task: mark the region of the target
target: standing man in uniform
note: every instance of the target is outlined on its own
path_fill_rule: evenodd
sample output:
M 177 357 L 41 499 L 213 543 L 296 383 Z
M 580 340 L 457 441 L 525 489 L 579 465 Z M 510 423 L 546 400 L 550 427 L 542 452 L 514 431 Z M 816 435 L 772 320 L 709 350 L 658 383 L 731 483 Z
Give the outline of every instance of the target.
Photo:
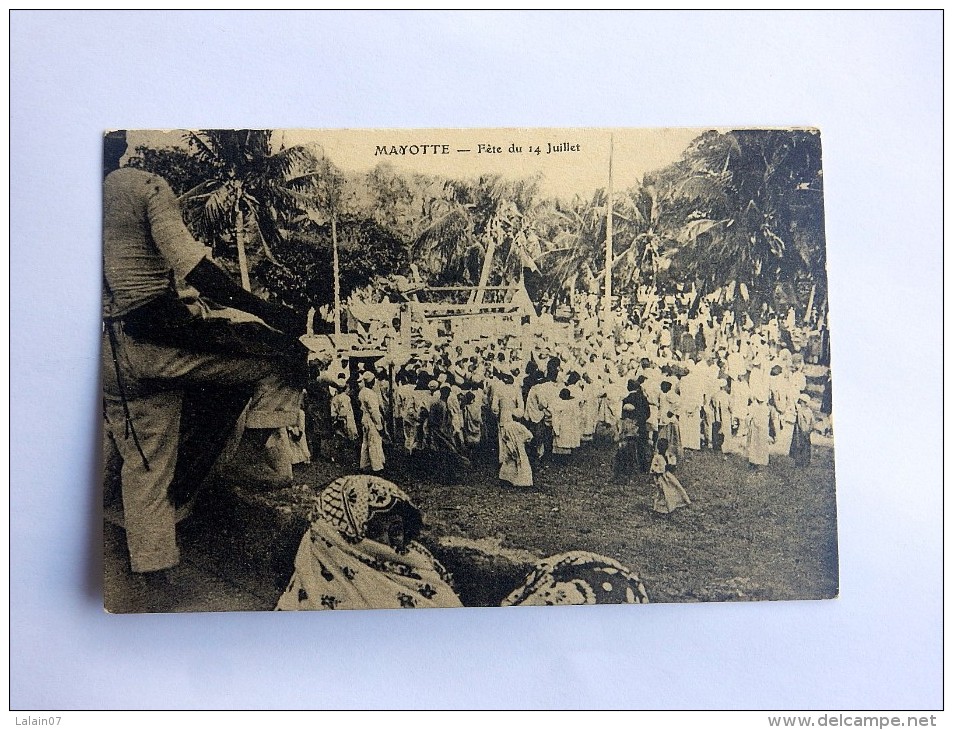
M 131 569 L 162 585 L 168 580 L 167 571 L 180 562 L 175 533 L 176 507 L 193 495 L 222 451 L 243 409 L 248 408 L 240 449 L 245 485 L 254 480 L 269 486 L 290 482 L 290 458 L 277 431 L 296 423 L 306 372 L 306 359 L 297 337 L 305 332 L 305 317 L 244 291 L 210 259 L 210 252 L 193 238 L 184 224 L 176 197 L 164 179 L 141 170 L 119 166 L 126 149 L 125 131 L 106 135 L 104 147 L 104 183 L 103 362 L 105 427 L 108 447 L 121 461 L 121 500 Z

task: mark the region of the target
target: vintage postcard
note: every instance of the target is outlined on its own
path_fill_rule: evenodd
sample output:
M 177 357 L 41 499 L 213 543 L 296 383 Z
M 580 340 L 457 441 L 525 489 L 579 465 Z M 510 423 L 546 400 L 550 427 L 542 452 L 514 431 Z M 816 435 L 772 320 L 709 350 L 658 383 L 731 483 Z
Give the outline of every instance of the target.
M 114 130 L 104 134 L 103 305 L 105 607 L 111 612 L 353 609 L 819 599 L 839 594 L 821 133 L 809 128 L 689 129 Z

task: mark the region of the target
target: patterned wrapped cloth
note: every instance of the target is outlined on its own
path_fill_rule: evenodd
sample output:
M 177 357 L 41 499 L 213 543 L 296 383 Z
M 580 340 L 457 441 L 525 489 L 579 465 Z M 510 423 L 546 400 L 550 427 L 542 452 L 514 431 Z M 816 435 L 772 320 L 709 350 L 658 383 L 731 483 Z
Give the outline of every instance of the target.
M 642 582 L 636 574 L 613 559 L 584 551 L 572 551 L 547 558 L 537 564 L 521 586 L 504 599 L 502 606 L 539 605 L 583 605 L 623 603 L 638 604 L 650 603 Z
M 371 537 L 379 537 L 373 525 L 376 516 L 392 525 L 402 516 L 401 530 L 413 532 L 413 521 L 419 526 L 420 515 L 406 494 L 391 482 L 369 475 L 344 476 L 330 483 L 320 494 L 319 504 L 309 529 L 302 539 L 295 560 L 295 571 L 287 588 L 278 601 L 276 610 L 447 607 L 463 606 L 452 588 L 450 575 L 423 546 L 413 540 L 395 547 Z

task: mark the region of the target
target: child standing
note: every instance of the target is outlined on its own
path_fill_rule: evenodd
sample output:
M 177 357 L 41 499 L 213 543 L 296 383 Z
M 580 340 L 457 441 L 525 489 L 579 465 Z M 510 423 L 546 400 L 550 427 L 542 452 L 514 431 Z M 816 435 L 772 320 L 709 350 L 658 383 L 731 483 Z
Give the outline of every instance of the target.
M 659 513 L 668 514 L 681 507 L 691 505 L 691 500 L 679 481 L 672 472 L 674 468 L 674 457 L 669 458 L 665 455 L 670 443 L 664 438 L 659 438 L 657 446 L 657 452 L 653 458 L 650 470 L 656 486 L 656 492 L 653 503 L 653 510 Z
M 638 440 L 640 435 L 635 419 L 635 406 L 630 403 L 624 403 L 621 422 L 620 441 L 614 458 L 613 473 L 613 479 L 615 483 L 627 483 L 631 475 L 639 471 L 639 465 Z

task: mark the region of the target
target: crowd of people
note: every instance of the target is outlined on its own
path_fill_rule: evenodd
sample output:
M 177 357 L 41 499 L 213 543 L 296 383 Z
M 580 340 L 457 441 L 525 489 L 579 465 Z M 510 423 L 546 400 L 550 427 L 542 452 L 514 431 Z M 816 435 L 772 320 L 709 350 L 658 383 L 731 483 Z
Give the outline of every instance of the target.
M 501 483 L 515 489 L 531 488 L 541 468 L 561 469 L 592 443 L 615 449 L 612 476 L 621 483 L 649 473 L 657 489 L 651 508 L 665 515 L 692 503 L 675 472 L 686 451 L 708 450 L 738 455 L 757 470 L 778 456 L 790 456 L 799 468 L 810 464 L 812 439 L 830 435 L 830 387 L 824 319 L 809 307 L 806 316 L 751 303 L 746 288 L 732 284 L 702 298 L 684 289 L 661 294 L 653 287 L 615 299 L 607 322 L 596 296 L 578 296 L 570 309 L 532 302 L 522 286 L 510 304 L 517 315 L 466 313 L 445 317 L 429 317 L 408 283 L 383 314 L 374 305 L 352 313 L 363 349 L 317 359 L 309 373 L 304 339 L 314 318 L 252 294 L 236 284 L 187 229 L 173 191 L 161 177 L 121 165 L 128 147 L 124 131 L 107 134 L 104 145 L 103 370 L 105 518 L 125 530 L 131 570 L 152 587 L 167 587 L 180 560 L 175 524 L 186 516 L 204 479 L 215 470 L 226 481 L 267 489 L 291 485 L 294 464 L 318 458 L 341 463 L 347 472 L 381 475 L 396 455 L 431 479 L 459 482 L 473 466 L 492 464 Z M 547 570 L 587 567 L 589 558 L 572 556 L 540 570 L 535 586 Z
M 325 362 L 313 375 L 306 398 L 308 432 L 320 455 L 370 473 L 383 473 L 388 455 L 400 454 L 418 469 L 450 484 L 463 478 L 474 462 L 497 464 L 502 485 L 531 488 L 538 469 L 568 463 L 576 452 L 594 443 L 616 448 L 612 478 L 623 483 L 637 474 L 653 474 L 659 489 L 654 509 L 665 513 L 691 502 L 672 472 L 686 451 L 711 450 L 739 456 L 756 469 L 766 466 L 772 457 L 790 456 L 799 468 L 810 463 L 812 433 L 829 428 L 830 381 L 827 368 L 817 365 L 824 357 L 824 330 L 798 321 L 793 308 L 780 316 L 765 305 L 753 315 L 723 304 L 727 291 L 701 298 L 688 291 L 660 297 L 644 291 L 637 300 L 615 299 L 611 328 L 604 328 L 597 298 L 579 298 L 574 316 L 563 322 L 547 313 L 515 325 L 487 316 L 470 318 L 456 326 L 433 327 L 420 347 L 374 360 Z

